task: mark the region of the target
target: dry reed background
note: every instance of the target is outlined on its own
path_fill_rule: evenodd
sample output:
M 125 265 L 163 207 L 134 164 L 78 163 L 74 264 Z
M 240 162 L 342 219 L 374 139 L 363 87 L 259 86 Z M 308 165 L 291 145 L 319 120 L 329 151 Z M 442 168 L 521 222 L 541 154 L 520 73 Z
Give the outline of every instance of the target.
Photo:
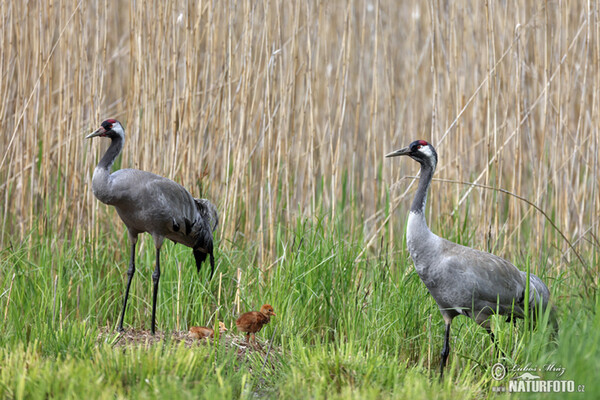
M 262 265 L 274 258 L 276 226 L 324 209 L 329 221 L 346 212 L 349 229 L 365 230 L 366 240 L 376 244 L 386 220 L 386 201 L 395 206 L 396 244 L 413 190 L 406 190 L 411 180 L 402 180 L 396 190 L 394 182 L 419 170 L 414 162 L 382 159 L 384 154 L 421 137 L 436 145 L 440 159 L 437 177 L 500 187 L 526 198 L 547 212 L 574 245 L 598 247 L 600 112 L 600 19 L 598 2 L 470 1 L 449 3 L 433 0 L 426 2 L 262 1 L 138 2 L 116 1 L 0 1 L 0 195 L 2 199 L 1 248 L 36 229 L 62 237 L 93 238 L 109 224 L 122 227 L 115 212 L 94 199 L 90 186 L 92 170 L 109 141 L 82 139 L 108 117 L 118 118 L 128 134 L 121 165 L 148 170 L 179 181 L 195 195 L 215 200 L 222 215 L 222 246 L 241 235 L 260 242 Z M 467 218 L 479 244 L 493 246 L 500 237 L 504 246 L 538 245 L 555 235 L 543 215 L 524 202 L 497 192 L 449 183 L 433 183 L 431 218 L 447 225 L 454 209 Z M 551 245 L 571 258 L 566 241 L 558 237 Z M 353 200 L 341 209 L 343 195 Z

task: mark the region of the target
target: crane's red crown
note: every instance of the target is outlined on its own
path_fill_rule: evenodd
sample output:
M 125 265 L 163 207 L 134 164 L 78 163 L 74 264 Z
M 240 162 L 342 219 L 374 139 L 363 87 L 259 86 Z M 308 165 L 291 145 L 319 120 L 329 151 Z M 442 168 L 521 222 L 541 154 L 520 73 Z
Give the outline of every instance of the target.
M 107 119 L 101 123 L 101 127 L 106 131 L 104 132 L 102 132 L 99 136 L 103 137 L 107 135 L 105 134 L 110 131 L 113 127 L 114 124 L 119 122 L 115 119 Z

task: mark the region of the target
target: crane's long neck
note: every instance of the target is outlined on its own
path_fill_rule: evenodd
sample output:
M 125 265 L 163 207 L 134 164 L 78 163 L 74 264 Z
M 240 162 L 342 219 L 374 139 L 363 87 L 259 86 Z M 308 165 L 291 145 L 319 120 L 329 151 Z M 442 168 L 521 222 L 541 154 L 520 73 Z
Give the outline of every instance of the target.
M 121 152 L 123 147 L 124 140 L 121 136 L 117 136 L 112 138 L 111 144 L 97 166 L 97 169 L 102 169 L 108 171 L 110 174 L 110 170 L 115 160 Z
M 425 209 L 428 191 L 435 168 L 435 164 L 431 164 L 423 163 L 421 169 L 421 175 L 416 195 L 415 195 L 408 218 L 407 227 L 407 246 L 415 265 L 416 270 L 422 278 L 427 277 L 427 266 L 429 262 L 429 258 L 435 255 L 435 251 L 437 240 L 437 236 L 431 232 L 427 224 L 425 216 Z
M 435 165 L 424 163 L 421 167 L 421 176 L 419 182 L 418 188 L 414 199 L 411 206 L 411 213 L 420 214 L 424 215 L 428 191 L 435 169 Z
M 115 160 L 120 153 L 123 147 L 123 137 L 119 136 L 112 138 L 111 144 L 95 169 L 92 179 L 92 190 L 95 196 L 102 202 L 106 204 L 114 204 L 116 200 L 113 192 L 111 189 L 111 181 L 110 170 Z

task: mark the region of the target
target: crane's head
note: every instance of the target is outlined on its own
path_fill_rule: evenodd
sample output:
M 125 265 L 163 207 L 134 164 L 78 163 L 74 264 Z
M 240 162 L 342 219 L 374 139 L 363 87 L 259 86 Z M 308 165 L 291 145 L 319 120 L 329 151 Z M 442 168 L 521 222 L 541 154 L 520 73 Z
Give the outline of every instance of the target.
M 430 166 L 435 168 L 437 161 L 437 154 L 433 146 L 424 140 L 418 140 L 413 142 L 407 147 L 397 150 L 386 155 L 385 157 L 408 156 L 415 160 L 421 164 L 426 164 Z
M 124 138 L 125 134 L 124 135 L 124 130 L 120 122 L 114 119 L 107 119 L 101 123 L 101 127 L 94 132 L 85 137 L 88 139 L 98 136 L 103 137 L 108 137 L 112 139 L 118 137 Z

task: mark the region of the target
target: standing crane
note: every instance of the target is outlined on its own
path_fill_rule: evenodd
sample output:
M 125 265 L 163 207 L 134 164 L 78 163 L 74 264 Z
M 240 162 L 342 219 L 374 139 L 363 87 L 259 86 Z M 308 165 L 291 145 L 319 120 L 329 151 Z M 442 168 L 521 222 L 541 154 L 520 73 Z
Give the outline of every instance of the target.
M 445 338 L 441 354 L 440 379 L 450 351 L 449 338 L 451 322 L 455 316 L 462 315 L 474 319 L 478 324 L 486 329 L 495 345 L 494 336 L 490 326 L 490 315 L 497 314 L 524 318 L 527 273 L 519 270 L 511 263 L 495 255 L 456 244 L 440 237 L 431 232 L 426 223 L 425 210 L 428 190 L 437 164 L 437 153 L 432 145 L 423 140 L 412 142 L 408 147 L 389 153 L 385 157 L 408 156 L 421 164 L 421 175 L 417 191 L 411 206 L 407 224 L 407 246 L 419 276 L 437 303 L 445 323 Z M 544 311 L 548 305 L 550 293 L 547 287 L 535 274 L 530 274 L 528 304 L 530 310 L 535 310 L 538 305 Z
M 165 238 L 192 248 L 198 272 L 203 261 L 209 256 L 211 268 L 211 279 L 214 272 L 213 233 L 218 224 L 218 215 L 215 206 L 207 200 L 193 198 L 189 192 L 176 182 L 149 172 L 133 169 L 123 169 L 110 173 L 111 168 L 116 158 L 122 151 L 125 135 L 122 125 L 116 119 L 108 119 L 101 123 L 101 128 L 85 137 L 89 139 L 95 137 L 107 137 L 111 139 L 111 144 L 95 169 L 92 180 L 92 192 L 102 202 L 115 207 L 119 216 L 126 225 L 131 246 L 131 253 L 124 302 L 118 327 L 119 331 L 123 331 L 123 322 L 131 283 L 135 270 L 135 250 L 139 233 L 147 232 L 152 235 L 156 251 L 156 267 L 152 275 L 153 285 L 153 295 L 151 332 L 155 335 L 155 319 L 158 287 L 160 276 L 160 250 Z

